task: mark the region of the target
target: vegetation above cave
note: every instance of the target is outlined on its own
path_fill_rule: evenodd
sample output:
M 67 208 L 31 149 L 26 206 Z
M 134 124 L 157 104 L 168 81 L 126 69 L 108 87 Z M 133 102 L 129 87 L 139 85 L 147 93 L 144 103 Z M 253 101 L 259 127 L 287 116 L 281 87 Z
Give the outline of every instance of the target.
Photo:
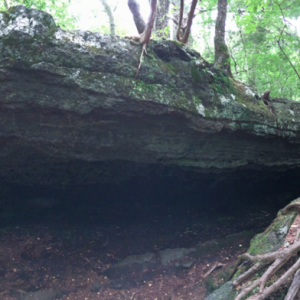
M 297 24 L 299 1 L 294 1 L 293 6 L 287 5 L 283 2 L 270 2 L 262 3 L 256 0 L 246 1 L 235 1 L 228 2 L 226 29 L 226 42 L 230 56 L 233 76 L 257 88 L 261 95 L 266 89 L 270 89 L 272 97 L 285 97 L 295 100 L 299 99 L 299 52 L 299 34 L 295 25 Z M 127 5 L 127 1 L 121 2 L 116 0 L 104 1 L 90 1 L 88 6 L 80 6 L 80 0 L 75 1 L 15 0 L 2 0 L 0 4 L 0 10 L 6 8 L 5 3 L 9 6 L 21 4 L 31 8 L 37 8 L 51 13 L 59 26 L 65 29 L 85 29 L 107 33 L 113 28 L 118 36 L 135 35 L 134 23 Z M 215 58 L 214 51 L 214 30 L 210 30 L 215 26 L 217 6 L 218 1 L 205 1 L 197 2 L 196 6 L 188 44 L 199 51 L 206 60 L 213 63 Z M 175 30 L 177 25 L 180 8 L 180 0 L 172 1 L 157 1 L 157 17 L 152 33 L 153 38 L 161 37 L 168 38 L 176 36 Z M 140 4 L 141 17 L 140 22 L 144 24 L 145 10 L 149 5 L 147 0 L 129 1 L 133 6 L 133 3 Z M 186 28 L 190 6 L 190 1 L 183 4 L 183 14 L 182 29 Z M 168 20 L 173 20 L 171 24 Z

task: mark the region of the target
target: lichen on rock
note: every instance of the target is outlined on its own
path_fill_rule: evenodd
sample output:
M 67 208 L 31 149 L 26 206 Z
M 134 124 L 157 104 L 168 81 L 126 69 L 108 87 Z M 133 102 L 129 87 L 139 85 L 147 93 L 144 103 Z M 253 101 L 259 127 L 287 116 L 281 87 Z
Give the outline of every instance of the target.
M 86 174 L 90 167 L 98 170 L 97 166 L 81 167 L 84 162 L 104 163 L 113 161 L 185 167 L 201 172 L 229 171 L 239 168 L 262 169 L 272 167 L 285 168 L 300 167 L 299 148 L 299 126 L 300 106 L 297 102 L 279 99 L 273 101 L 267 106 L 257 96 L 253 89 L 236 80 L 229 78 L 206 61 L 198 52 L 177 42 L 164 40 L 152 40 L 148 47 L 149 56 L 145 56 L 138 78 L 135 77 L 141 49 L 140 45 L 123 38 L 115 38 L 95 32 L 76 31 L 65 31 L 58 27 L 50 15 L 38 10 L 16 5 L 6 12 L 0 12 L 0 102 L 1 136 L 5 142 L 0 159 L 0 176 L 14 182 L 50 184 L 56 182 L 80 182 L 79 178 L 92 178 Z M 84 177 L 64 170 L 66 165 L 71 170 L 82 170 Z M 58 175 L 43 181 L 50 169 Z

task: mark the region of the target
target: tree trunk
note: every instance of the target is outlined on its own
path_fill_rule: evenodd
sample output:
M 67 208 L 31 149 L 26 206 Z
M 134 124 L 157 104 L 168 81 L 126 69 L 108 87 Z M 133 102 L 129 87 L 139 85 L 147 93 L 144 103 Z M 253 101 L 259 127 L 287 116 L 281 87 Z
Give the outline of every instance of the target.
M 182 25 L 184 8 L 184 0 L 181 0 L 180 7 L 180 12 L 178 25 L 177 34 L 176 36 L 178 41 L 186 44 L 188 41 L 188 40 L 190 33 L 191 28 L 195 10 L 198 0 L 193 0 L 192 2 L 188 16 L 186 28 L 185 28 L 183 36 L 181 38 L 180 33 Z
M 151 11 L 147 24 L 146 24 L 144 32 L 141 35 L 140 43 L 148 45 L 147 44 L 149 43 L 153 26 L 156 16 L 157 4 L 157 0 L 152 0 L 151 3 Z
M 110 24 L 110 32 L 111 36 L 115 36 L 115 25 L 114 18 L 113 14 L 109 5 L 108 5 L 106 0 L 100 0 L 103 5 L 106 12 L 109 18 Z
M 135 0 L 128 0 L 128 6 L 133 16 L 134 21 L 139 34 L 142 34 L 144 31 L 146 27 L 145 21 L 144 20 L 140 12 L 140 7 L 137 1 Z
M 8 0 L 4 0 L 5 5 L 6 9 L 10 9 L 9 8 Z
M 148 53 L 146 51 L 146 47 L 148 44 L 150 40 L 152 30 L 155 20 L 156 16 L 157 4 L 157 0 L 151 0 L 151 9 L 150 16 L 149 16 L 147 24 L 146 24 L 144 32 L 140 35 L 140 42 L 143 46 L 140 58 L 139 65 L 136 72 L 136 77 L 137 77 L 142 63 L 143 55 L 144 53 Z
M 225 37 L 225 29 L 227 13 L 227 0 L 218 0 L 218 13 L 216 21 L 215 30 L 214 45 L 215 43 L 215 61 L 214 66 L 215 68 L 223 70 L 227 72 L 228 76 L 233 77 L 231 72 L 230 63 L 230 58 L 227 45 L 226 46 Z

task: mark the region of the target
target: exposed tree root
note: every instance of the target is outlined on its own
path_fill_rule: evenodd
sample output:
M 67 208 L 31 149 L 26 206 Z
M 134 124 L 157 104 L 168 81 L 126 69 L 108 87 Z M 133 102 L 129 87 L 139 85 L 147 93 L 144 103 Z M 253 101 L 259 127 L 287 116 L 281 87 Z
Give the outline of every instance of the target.
M 203 276 L 203 278 L 206 278 L 208 276 L 216 269 L 224 266 L 224 264 L 217 262 L 207 271 L 209 272 L 206 272 Z
M 284 300 L 290 300 L 294 299 L 300 287 L 300 270 L 299 268 L 295 275 L 292 283 L 286 296 Z
M 299 210 L 300 206 L 300 198 L 297 198 L 296 200 L 289 204 L 284 208 L 283 208 L 281 212 L 282 214 L 286 214 L 287 211 L 293 208 L 298 208 Z
M 300 241 L 296 238 L 293 244 L 286 248 L 273 252 L 254 256 L 247 253 L 242 254 L 238 259 L 238 260 L 233 271 L 229 277 L 229 280 L 233 275 L 241 264 L 251 262 L 252 266 L 245 272 L 235 279 L 232 284 L 237 288 L 241 289 L 235 300 L 239 300 L 246 297 L 251 292 L 259 287 L 259 292 L 246 299 L 253 300 L 262 300 L 264 299 L 284 285 L 292 281 L 292 277 L 295 276 L 292 283 L 284 300 L 293 300 L 298 292 L 300 285 L 300 258 L 298 258 L 294 264 L 276 281 L 266 288 L 266 285 L 270 278 L 293 257 L 300 251 Z M 241 284 L 248 279 L 258 271 L 265 267 L 267 268 L 262 276 L 249 284 L 241 287 Z M 285 215 L 287 211 L 291 209 L 300 209 L 300 197 L 293 202 L 286 206 L 280 213 Z
M 151 12 L 147 23 L 143 32 L 140 36 L 140 38 L 139 42 L 143 45 L 138 67 L 136 72 L 136 76 L 135 77 L 137 78 L 142 62 L 144 52 L 147 56 L 146 46 L 149 44 L 150 40 L 151 34 L 153 27 L 155 19 L 157 7 L 157 0 L 151 0 Z
M 135 78 L 137 78 L 142 62 L 143 59 L 143 55 L 144 53 L 147 54 L 146 48 L 146 44 L 143 44 L 142 51 L 140 57 L 139 64 L 137 69 Z

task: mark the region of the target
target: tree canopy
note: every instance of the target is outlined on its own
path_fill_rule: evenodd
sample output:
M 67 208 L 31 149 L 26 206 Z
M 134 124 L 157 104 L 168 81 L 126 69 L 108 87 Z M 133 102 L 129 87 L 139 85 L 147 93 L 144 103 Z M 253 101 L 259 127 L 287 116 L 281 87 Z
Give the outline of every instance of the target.
M 0 10 L 4 10 L 9 8 L 10 6 L 19 5 L 24 5 L 29 8 L 36 8 L 50 13 L 58 24 L 60 26 L 64 29 L 75 29 L 76 23 L 76 18 L 70 14 L 69 15 L 68 8 L 70 2 L 65 0 L 3 0 L 0 4 Z

